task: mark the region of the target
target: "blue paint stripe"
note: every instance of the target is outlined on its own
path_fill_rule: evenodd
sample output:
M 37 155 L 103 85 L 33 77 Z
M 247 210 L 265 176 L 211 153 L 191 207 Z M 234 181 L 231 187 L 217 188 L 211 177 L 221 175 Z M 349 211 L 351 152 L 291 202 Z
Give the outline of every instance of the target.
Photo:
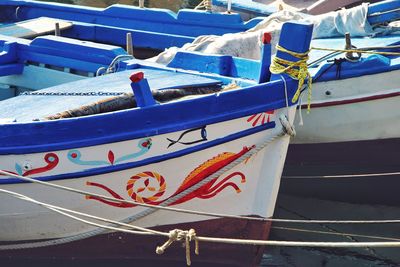
M 2 137 L 0 139 L 0 155 L 36 153 L 84 147 L 147 137 L 199 127 L 281 108 L 286 105 L 286 101 L 277 95 L 279 89 L 284 92 L 279 83 L 273 82 L 267 86 L 263 85 L 245 89 L 239 92 L 226 92 L 220 96 L 212 95 L 190 101 L 185 101 L 151 107 L 78 118 L 36 123 L 1 125 Z M 294 87 L 290 86 L 290 91 L 289 95 L 293 95 Z
M 71 179 L 75 179 L 85 177 L 110 173 L 139 167 L 151 164 L 156 163 L 183 156 L 225 143 L 229 142 L 233 140 L 248 136 L 262 131 L 275 128 L 276 125 L 275 122 L 270 122 L 263 125 L 232 134 L 225 137 L 221 138 L 199 145 L 178 151 L 146 159 L 140 161 L 110 166 L 99 168 L 92 169 L 85 171 L 51 176 L 41 177 L 35 177 L 35 179 L 42 181 L 51 181 Z M 16 178 L 11 178 L 9 179 L 0 179 L 0 184 L 8 184 L 29 183 Z

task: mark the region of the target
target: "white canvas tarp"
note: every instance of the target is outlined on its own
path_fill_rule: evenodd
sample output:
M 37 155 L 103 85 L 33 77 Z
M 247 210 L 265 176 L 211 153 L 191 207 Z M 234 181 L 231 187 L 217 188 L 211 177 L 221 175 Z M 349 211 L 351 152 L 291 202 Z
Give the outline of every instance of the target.
M 357 7 L 346 10 L 346 9 L 315 16 L 293 11 L 281 11 L 271 15 L 261 22 L 255 27 L 245 32 L 230 34 L 219 36 L 212 35 L 200 36 L 193 42 L 189 44 L 185 44 L 182 48 L 173 47 L 168 49 L 157 56 L 148 60 L 163 64 L 168 64 L 174 57 L 177 51 L 194 51 L 209 54 L 220 54 L 253 59 L 260 59 L 261 37 L 264 32 L 269 32 L 272 36 L 271 44 L 274 49 L 279 37 L 281 27 L 284 22 L 291 21 L 300 21 L 314 23 L 313 39 L 343 36 L 348 31 L 352 37 L 367 36 L 371 36 L 380 33 L 387 33 L 394 29 L 385 27 L 373 28 L 367 20 L 368 4 L 366 3 Z

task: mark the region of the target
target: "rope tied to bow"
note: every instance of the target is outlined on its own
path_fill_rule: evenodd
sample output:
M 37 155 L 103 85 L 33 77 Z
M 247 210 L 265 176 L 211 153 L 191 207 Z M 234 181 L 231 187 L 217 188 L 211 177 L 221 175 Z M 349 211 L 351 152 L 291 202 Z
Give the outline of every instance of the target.
M 309 58 L 309 54 L 310 50 L 303 53 L 299 53 L 288 50 L 279 45 L 276 45 L 277 50 L 288 54 L 299 59 L 298 61 L 291 61 L 280 58 L 276 56 L 273 59 L 270 69 L 271 73 L 276 74 L 281 74 L 283 73 L 288 75 L 292 78 L 299 81 L 297 90 L 295 94 L 292 99 L 293 103 L 297 102 L 300 96 L 304 83 L 307 78 L 308 98 L 308 112 L 310 111 L 312 92 L 312 78 L 308 70 L 307 62 Z
M 190 244 L 190 242 L 194 241 L 195 243 L 195 254 L 199 256 L 199 243 L 194 229 L 190 229 L 189 231 L 186 231 L 178 229 L 174 229 L 169 232 L 169 239 L 161 246 L 157 246 L 156 251 L 157 254 L 159 255 L 163 254 L 168 247 L 173 243 L 177 241 L 185 242 L 186 258 L 186 262 L 188 266 L 191 266 Z

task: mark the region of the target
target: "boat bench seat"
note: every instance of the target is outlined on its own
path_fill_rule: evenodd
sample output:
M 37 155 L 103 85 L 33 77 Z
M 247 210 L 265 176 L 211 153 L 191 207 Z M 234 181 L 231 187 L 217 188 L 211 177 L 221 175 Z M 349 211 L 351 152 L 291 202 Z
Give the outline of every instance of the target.
M 231 77 L 238 77 L 245 78 L 253 80 L 258 81 L 260 75 L 260 71 L 261 65 L 259 61 L 235 57 L 224 55 L 208 55 L 206 56 L 203 54 L 195 52 L 186 52 L 178 51 L 173 60 L 168 64 L 168 67 L 175 68 L 197 71 L 207 73 L 214 73 L 220 75 Z
M 7 64 L 16 63 L 35 62 L 38 64 L 44 64 L 79 70 L 79 71 L 95 73 L 100 67 L 108 66 L 115 58 L 121 55 L 126 55 L 125 50 L 116 46 L 100 44 L 92 42 L 88 42 L 64 37 L 50 35 L 38 37 L 31 41 L 17 38 L 11 40 L 0 34 L 0 66 Z M 3 76 L 9 71 L 3 71 L 0 75 Z M 9 66 L 3 68 L 9 70 Z
M 67 21 L 45 17 L 41 17 L 39 18 L 33 19 L 6 25 L 0 26 L 0 34 L 10 36 L 21 38 L 33 38 L 41 35 L 55 33 L 55 26 L 57 22 L 59 24 L 60 30 L 64 30 L 72 27 L 73 25 L 72 23 Z

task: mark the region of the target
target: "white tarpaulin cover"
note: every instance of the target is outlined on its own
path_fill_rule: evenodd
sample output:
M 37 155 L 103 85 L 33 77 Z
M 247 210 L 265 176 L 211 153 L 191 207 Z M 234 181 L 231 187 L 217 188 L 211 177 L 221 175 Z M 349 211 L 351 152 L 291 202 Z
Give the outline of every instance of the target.
M 343 36 L 348 31 L 352 37 L 369 36 L 388 31 L 388 28 L 375 28 L 374 30 L 367 20 L 368 4 L 366 3 L 348 10 L 345 9 L 316 16 L 308 15 L 300 12 L 290 11 L 281 11 L 271 15 L 261 22 L 255 27 L 245 32 L 230 34 L 219 36 L 212 35 L 200 36 L 191 43 L 185 45 L 181 48 L 174 47 L 170 48 L 153 58 L 148 60 L 163 64 L 168 64 L 174 57 L 177 51 L 194 51 L 209 54 L 220 54 L 253 59 L 259 59 L 261 50 L 261 37 L 264 32 L 269 32 L 272 36 L 271 42 L 273 50 L 272 52 L 275 53 L 274 49 L 279 37 L 281 27 L 284 22 L 291 21 L 300 21 L 314 23 L 313 39 Z

